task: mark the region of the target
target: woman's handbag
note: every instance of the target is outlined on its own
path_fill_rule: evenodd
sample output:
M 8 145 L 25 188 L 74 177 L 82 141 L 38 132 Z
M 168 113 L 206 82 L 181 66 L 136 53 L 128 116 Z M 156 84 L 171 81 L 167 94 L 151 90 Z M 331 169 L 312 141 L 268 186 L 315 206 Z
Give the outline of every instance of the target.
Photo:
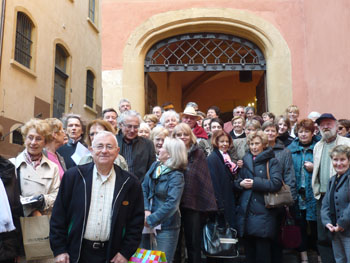
M 284 219 L 281 226 L 280 236 L 280 240 L 284 248 L 290 249 L 294 249 L 299 247 L 302 241 L 300 227 L 295 224 L 295 220 L 294 219 L 291 215 L 289 211 L 289 210 L 288 206 L 285 210 L 286 210 Z
M 240 256 L 236 245 L 238 241 L 237 236 L 237 231 L 229 226 L 226 222 L 226 226 L 220 226 L 218 222 L 218 217 L 217 215 L 214 222 L 209 222 L 204 226 L 203 231 L 203 250 L 204 254 L 208 257 L 229 258 L 234 258 Z
M 50 219 L 48 215 L 43 215 L 41 216 L 25 217 L 21 217 L 20 219 L 23 237 L 23 241 L 26 259 L 27 260 L 33 260 L 46 259 L 53 258 L 53 254 L 50 247 L 49 238 L 49 221 Z
M 165 263 L 167 262 L 165 253 L 161 251 L 149 250 L 141 248 L 138 248 L 137 250 L 131 258 L 130 258 L 128 262 L 135 263 Z
M 277 192 L 273 193 L 266 193 L 264 194 L 265 206 L 267 208 L 275 208 L 292 205 L 294 202 L 293 198 L 291 194 L 290 187 L 284 183 L 283 179 L 282 181 L 282 185 L 281 189 Z M 269 163 L 268 161 L 266 165 L 267 173 L 267 179 L 270 180 L 269 169 Z

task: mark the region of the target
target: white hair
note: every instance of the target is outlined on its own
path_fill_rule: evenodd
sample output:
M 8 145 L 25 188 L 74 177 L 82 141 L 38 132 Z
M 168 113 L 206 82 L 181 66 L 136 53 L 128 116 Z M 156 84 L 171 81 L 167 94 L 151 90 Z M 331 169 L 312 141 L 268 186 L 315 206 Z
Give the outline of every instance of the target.
M 118 124 L 119 125 L 124 123 L 127 118 L 133 117 L 137 117 L 139 121 L 139 125 L 140 124 L 142 123 L 142 119 L 139 113 L 133 110 L 129 110 L 124 112 L 119 116 L 117 120 Z
M 170 118 L 171 117 L 175 117 L 178 123 L 180 120 L 179 114 L 175 111 L 173 110 L 169 110 L 165 112 L 161 115 L 160 121 L 162 125 L 163 126 L 164 126 L 166 119 Z
M 99 137 L 105 138 L 103 137 L 111 136 L 115 142 L 117 147 L 118 147 L 118 143 L 116 137 L 112 132 L 106 131 L 102 131 L 98 132 L 94 137 L 94 140 L 92 142 L 92 147 L 96 146 L 96 142 Z

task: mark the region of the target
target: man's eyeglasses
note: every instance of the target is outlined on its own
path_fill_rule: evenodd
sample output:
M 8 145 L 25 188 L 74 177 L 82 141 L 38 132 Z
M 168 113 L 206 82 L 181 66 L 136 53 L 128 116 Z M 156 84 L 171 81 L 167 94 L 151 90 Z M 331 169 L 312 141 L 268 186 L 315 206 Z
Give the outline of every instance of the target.
M 117 147 L 113 147 L 115 146 L 108 144 L 106 145 L 100 144 L 97 145 L 92 147 L 98 151 L 103 151 L 101 150 L 106 149 L 108 151 L 110 151 L 116 148 Z
M 124 127 L 128 129 L 132 129 L 133 128 L 135 130 L 139 129 L 140 125 L 135 125 L 127 124 L 123 124 Z

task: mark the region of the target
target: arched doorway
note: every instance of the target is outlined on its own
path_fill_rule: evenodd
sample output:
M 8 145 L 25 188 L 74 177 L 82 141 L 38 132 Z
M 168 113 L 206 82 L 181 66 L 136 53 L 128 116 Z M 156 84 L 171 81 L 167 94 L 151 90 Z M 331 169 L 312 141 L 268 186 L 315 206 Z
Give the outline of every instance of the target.
M 144 65 L 146 54 L 154 44 L 162 40 L 173 36 L 201 32 L 206 32 L 230 34 L 249 40 L 256 44 L 264 54 L 266 62 L 266 84 L 268 109 L 277 114 L 284 112 L 285 106 L 292 103 L 292 86 L 291 55 L 287 44 L 283 37 L 276 27 L 266 20 L 261 18 L 258 14 L 243 10 L 238 10 L 226 8 L 193 8 L 181 10 L 171 11 L 158 14 L 151 17 L 138 27 L 134 31 L 130 36 L 124 49 L 123 56 L 123 68 L 120 72 L 120 78 L 115 78 L 113 88 L 105 88 L 104 93 L 105 105 L 112 105 L 117 99 L 122 97 L 130 99 L 134 109 L 138 110 L 141 114 L 145 114 L 145 80 Z M 180 111 L 182 109 L 181 105 L 175 105 L 176 109 Z
M 175 104 L 181 104 L 183 108 L 188 101 L 195 101 L 200 105 L 200 110 L 205 111 L 209 106 L 216 105 L 231 118 L 233 108 L 239 105 L 252 105 L 261 113 L 267 110 L 267 104 L 265 84 L 265 78 L 266 62 L 263 54 L 256 44 L 246 39 L 237 36 L 226 34 L 201 32 L 174 36 L 160 41 L 152 46 L 145 57 L 145 112 L 149 112 L 153 106 L 169 101 L 177 100 Z

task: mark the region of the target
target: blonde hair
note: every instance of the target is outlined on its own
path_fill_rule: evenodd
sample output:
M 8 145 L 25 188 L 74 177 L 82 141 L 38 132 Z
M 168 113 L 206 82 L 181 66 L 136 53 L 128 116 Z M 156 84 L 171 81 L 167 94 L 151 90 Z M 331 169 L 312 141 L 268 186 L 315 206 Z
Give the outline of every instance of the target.
M 176 133 L 180 131 L 188 133 L 190 135 L 191 145 L 194 144 L 196 144 L 197 140 L 196 137 L 192 131 L 189 125 L 185 123 L 181 123 L 177 125 L 176 125 L 173 131 L 171 136 L 172 138 L 176 138 Z
M 330 157 L 333 158 L 338 155 L 342 155 L 342 154 L 346 155 L 348 160 L 350 160 L 350 147 L 345 145 L 338 145 L 334 147 L 330 152 Z
M 149 120 L 156 124 L 158 123 L 158 119 L 156 115 L 154 114 L 146 114 L 143 118 L 143 119 L 146 123 L 147 120 Z
M 286 114 L 288 114 L 290 112 L 297 112 L 295 113 L 299 114 L 299 110 L 298 106 L 294 105 L 289 105 L 291 106 L 288 106 L 286 110 Z
M 163 127 L 161 126 L 157 126 L 159 127 L 156 127 L 152 130 L 150 135 L 150 139 L 153 141 L 156 136 L 163 135 L 165 137 L 169 136 L 169 131 Z
M 50 128 L 50 134 L 49 134 L 47 139 L 47 143 L 52 142 L 54 139 L 52 135 L 54 133 L 58 133 L 62 128 L 63 130 L 63 124 L 59 119 L 55 118 L 48 118 L 44 120 L 48 123 L 48 124 Z
M 188 162 L 187 150 L 185 145 L 183 141 L 182 140 L 168 137 L 164 140 L 164 143 L 162 147 L 169 153 L 170 157 L 165 163 L 166 166 L 174 170 L 185 170 Z
M 252 140 L 256 138 L 260 138 L 261 141 L 263 145 L 264 150 L 267 147 L 268 143 L 268 138 L 267 136 L 263 131 L 259 130 L 259 131 L 251 133 L 248 135 L 247 140 L 248 146 Z
M 33 118 L 34 119 L 31 119 L 22 126 L 21 131 L 23 137 L 25 138 L 27 135 L 30 129 L 35 129 L 37 133 L 44 137 L 45 141 L 45 143 L 47 143 L 51 134 L 51 131 L 50 126 L 47 121 Z

